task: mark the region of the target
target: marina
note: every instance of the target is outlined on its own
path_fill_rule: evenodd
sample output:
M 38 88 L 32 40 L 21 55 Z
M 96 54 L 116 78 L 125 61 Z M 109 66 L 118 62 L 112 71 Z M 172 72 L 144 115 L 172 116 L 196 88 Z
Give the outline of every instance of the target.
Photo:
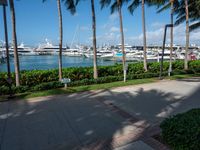
M 51 69 L 58 68 L 58 60 L 59 46 L 51 44 L 47 39 L 45 44 L 39 44 L 39 46 L 35 48 L 29 47 L 22 43 L 18 46 L 18 51 L 20 62 L 20 70 L 31 70 L 38 69 L 36 70 Z M 62 50 L 63 60 L 63 67 L 70 67 L 93 66 L 93 50 L 91 46 L 77 45 L 71 48 L 67 46 L 63 46 L 63 52 Z M 121 45 L 109 46 L 105 45 L 97 47 L 97 51 L 98 65 L 111 65 L 117 63 L 122 63 L 122 56 Z M 143 61 L 144 58 L 143 53 L 143 46 L 135 46 L 125 45 L 126 59 L 127 62 L 134 62 Z M 147 61 L 150 62 L 155 61 L 160 62 L 162 55 L 162 46 L 147 46 Z M 184 47 L 174 45 L 172 55 L 172 60 L 183 60 L 185 57 L 185 52 Z M 200 59 L 200 48 L 196 46 L 190 46 L 189 51 L 188 60 L 196 60 Z M 6 61 L 5 63 L 6 55 L 6 50 L 4 46 L 1 46 L 0 51 L 0 72 L 6 72 Z M 12 46 L 10 46 L 9 51 L 11 62 L 11 71 L 14 71 L 14 64 L 13 62 L 14 50 Z M 170 48 L 167 44 L 166 47 L 165 52 L 163 56 L 164 60 L 170 60 Z

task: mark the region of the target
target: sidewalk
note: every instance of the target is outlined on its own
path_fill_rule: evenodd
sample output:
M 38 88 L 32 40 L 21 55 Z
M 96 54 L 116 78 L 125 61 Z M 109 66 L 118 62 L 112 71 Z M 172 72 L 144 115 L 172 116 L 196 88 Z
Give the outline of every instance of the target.
M 151 135 L 159 131 L 158 125 L 165 117 L 194 108 L 200 108 L 200 103 L 199 99 L 200 95 L 200 80 L 198 79 L 175 81 L 163 81 L 156 83 L 147 84 L 117 88 L 110 90 L 105 90 L 85 92 L 76 94 L 53 96 L 37 98 L 26 100 L 7 102 L 0 103 L 0 150 L 57 150 L 102 150 L 128 150 L 130 149 L 139 150 L 143 149 L 150 150 L 162 148 L 151 139 Z

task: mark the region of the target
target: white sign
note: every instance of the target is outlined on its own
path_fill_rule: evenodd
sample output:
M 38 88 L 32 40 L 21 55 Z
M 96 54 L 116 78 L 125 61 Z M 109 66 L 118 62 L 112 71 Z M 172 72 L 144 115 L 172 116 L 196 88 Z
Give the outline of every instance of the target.
M 67 78 L 64 78 L 60 81 L 65 84 L 72 82 L 71 81 L 71 79 Z
M 7 0 L 0 0 L 0 5 L 7 5 Z

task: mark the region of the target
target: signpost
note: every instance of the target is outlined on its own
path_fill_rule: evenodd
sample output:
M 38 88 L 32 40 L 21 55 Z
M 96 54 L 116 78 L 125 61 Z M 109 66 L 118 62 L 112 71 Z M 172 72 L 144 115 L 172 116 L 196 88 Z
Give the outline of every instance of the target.
M 65 86 L 65 90 L 67 88 L 67 84 L 71 82 L 71 79 L 67 78 L 63 78 L 61 81 L 61 84 L 62 82 Z

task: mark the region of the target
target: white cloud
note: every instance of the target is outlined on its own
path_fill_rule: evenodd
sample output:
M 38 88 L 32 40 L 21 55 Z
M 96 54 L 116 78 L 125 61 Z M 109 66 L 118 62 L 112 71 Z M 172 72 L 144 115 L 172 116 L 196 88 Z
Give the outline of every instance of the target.
M 160 28 L 164 27 L 164 23 L 160 22 L 155 22 L 151 24 L 151 27 L 154 28 Z
M 163 26 L 160 24 L 160 28 L 155 29 L 151 30 L 147 30 L 146 34 L 147 36 L 147 44 L 151 44 L 162 45 L 164 33 L 164 26 Z M 185 24 L 182 24 L 174 28 L 174 43 L 176 44 L 185 45 Z M 125 38 L 127 42 L 135 45 L 139 44 L 140 46 L 143 42 L 143 35 L 141 32 L 141 34 L 137 36 L 125 37 Z M 195 31 L 190 33 L 190 43 L 193 43 L 200 44 L 200 29 L 199 29 Z M 166 43 L 168 43 L 170 42 L 170 38 L 169 33 L 170 35 L 170 29 L 168 29 Z M 159 24 L 155 24 L 157 23 L 153 24 L 151 25 L 153 26 L 158 26 Z
M 118 14 L 116 13 L 114 13 L 109 16 L 109 20 L 114 22 L 114 21 L 118 20 Z
M 110 28 L 110 32 L 119 32 L 121 30 L 117 27 L 114 26 Z

